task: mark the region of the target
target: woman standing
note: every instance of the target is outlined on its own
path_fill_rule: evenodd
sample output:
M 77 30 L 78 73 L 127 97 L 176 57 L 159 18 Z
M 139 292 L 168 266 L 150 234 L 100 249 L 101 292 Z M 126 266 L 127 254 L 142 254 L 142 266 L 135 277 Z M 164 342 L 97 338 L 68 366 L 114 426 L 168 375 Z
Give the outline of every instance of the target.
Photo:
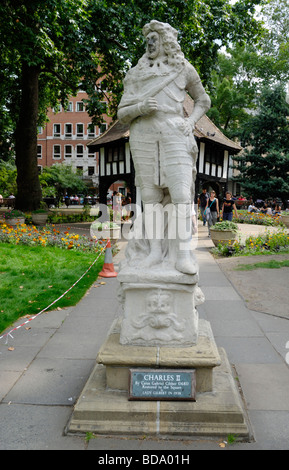
M 217 198 L 216 199 L 216 195 L 215 191 L 211 191 L 210 194 L 210 198 L 208 199 L 205 211 L 207 220 L 208 222 L 208 231 L 209 231 L 208 235 L 210 238 L 210 227 L 216 223 L 218 219 L 219 215 L 219 202 Z
M 225 220 L 232 221 L 233 217 L 233 210 L 234 210 L 236 218 L 238 218 L 238 215 L 236 207 L 235 202 L 236 201 L 232 200 L 232 195 L 230 192 L 226 192 L 226 198 L 223 203 L 222 210 L 222 216 L 223 220 Z

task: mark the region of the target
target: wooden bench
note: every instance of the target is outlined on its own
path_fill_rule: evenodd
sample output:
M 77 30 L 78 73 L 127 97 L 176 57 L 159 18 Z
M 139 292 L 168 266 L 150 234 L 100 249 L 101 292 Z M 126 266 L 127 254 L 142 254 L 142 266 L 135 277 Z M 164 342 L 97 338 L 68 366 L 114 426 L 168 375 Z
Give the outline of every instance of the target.
M 0 207 L 7 207 L 8 209 L 16 207 L 15 206 L 15 198 L 2 198 L 4 199 L 0 201 Z

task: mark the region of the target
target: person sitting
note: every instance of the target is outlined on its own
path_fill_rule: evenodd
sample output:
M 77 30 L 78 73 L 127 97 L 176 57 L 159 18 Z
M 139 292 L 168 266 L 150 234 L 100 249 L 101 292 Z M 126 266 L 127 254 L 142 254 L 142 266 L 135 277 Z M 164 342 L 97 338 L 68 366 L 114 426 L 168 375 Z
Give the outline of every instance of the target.
M 259 212 L 259 210 L 254 204 L 254 202 L 252 202 L 248 207 L 248 212 L 250 213 L 254 213 Z
M 273 215 L 276 216 L 280 215 L 282 210 L 280 204 L 277 202 L 276 202 L 274 207 L 273 208 Z
M 272 211 L 270 207 L 269 207 L 267 203 L 264 203 L 263 207 L 259 210 L 265 215 L 272 215 Z

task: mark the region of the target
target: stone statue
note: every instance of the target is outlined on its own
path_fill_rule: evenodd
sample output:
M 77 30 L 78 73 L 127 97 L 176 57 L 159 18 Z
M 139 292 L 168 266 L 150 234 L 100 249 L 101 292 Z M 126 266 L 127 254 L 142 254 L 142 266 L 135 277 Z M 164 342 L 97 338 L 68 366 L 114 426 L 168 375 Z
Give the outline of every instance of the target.
M 156 205 L 164 207 L 170 203 L 176 210 L 170 215 L 168 224 L 175 219 L 175 223 L 191 227 L 192 213 L 192 204 L 194 200 L 194 185 L 198 150 L 193 133 L 195 124 L 210 107 L 210 100 L 202 85 L 195 68 L 185 59 L 177 40 L 177 31 L 168 24 L 154 20 L 144 26 L 143 31 L 147 44 L 146 53 L 142 56 L 137 65 L 129 70 L 124 80 L 124 92 L 118 110 L 118 118 L 123 123 L 130 124 L 130 146 L 136 174 L 136 185 L 140 187 L 142 201 L 144 205 L 144 225 L 148 230 L 148 220 Z M 177 271 L 186 274 L 195 274 L 198 268 L 192 256 L 191 244 L 191 228 L 183 238 L 176 229 L 174 265 Z M 139 267 L 150 267 L 162 263 L 168 252 L 167 240 L 147 236 L 145 240 L 139 241 L 138 245 L 145 242 L 143 259 Z M 183 104 L 188 91 L 194 101 L 194 108 L 192 114 L 184 119 Z

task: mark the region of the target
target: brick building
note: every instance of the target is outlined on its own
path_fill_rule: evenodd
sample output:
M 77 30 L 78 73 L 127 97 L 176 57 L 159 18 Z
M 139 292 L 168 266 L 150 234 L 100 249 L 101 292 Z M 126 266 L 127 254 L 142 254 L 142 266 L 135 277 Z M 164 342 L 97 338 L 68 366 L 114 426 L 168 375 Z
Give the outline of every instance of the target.
M 101 134 L 106 130 L 110 123 L 110 118 L 104 116 L 106 123 L 99 127 L 91 125 L 91 119 L 85 109 L 85 105 L 83 101 L 87 96 L 85 92 L 79 92 L 76 97 L 69 98 L 69 107 L 65 111 L 60 105 L 58 109 L 49 110 L 48 115 L 49 120 L 45 127 L 38 129 L 37 155 L 38 159 L 38 165 L 40 170 L 44 167 L 59 163 L 70 165 L 80 173 L 87 182 L 89 186 L 98 187 L 98 176 L 99 160 L 97 151 L 90 151 L 86 144 Z

